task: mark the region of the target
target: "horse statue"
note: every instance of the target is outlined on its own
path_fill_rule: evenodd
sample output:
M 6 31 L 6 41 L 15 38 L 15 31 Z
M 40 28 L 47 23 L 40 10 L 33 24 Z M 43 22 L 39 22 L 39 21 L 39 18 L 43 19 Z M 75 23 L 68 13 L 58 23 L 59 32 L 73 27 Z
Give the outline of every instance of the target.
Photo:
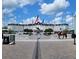
M 60 36 L 63 36 L 63 40 L 65 38 L 67 38 L 67 33 L 65 32 L 60 31 L 56 34 L 58 34 L 58 38 L 61 39 Z

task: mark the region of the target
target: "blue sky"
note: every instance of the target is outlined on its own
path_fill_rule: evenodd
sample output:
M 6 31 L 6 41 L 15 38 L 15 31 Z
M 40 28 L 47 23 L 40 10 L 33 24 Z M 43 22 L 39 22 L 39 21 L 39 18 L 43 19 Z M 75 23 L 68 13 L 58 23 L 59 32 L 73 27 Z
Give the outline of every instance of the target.
M 74 16 L 76 12 L 76 1 L 74 0 L 3 0 L 3 9 L 2 7 L 3 11 L 3 26 L 5 26 L 10 23 L 18 23 L 23 24 L 21 23 L 27 24 L 28 23 L 32 23 L 32 21 L 35 21 L 37 15 L 39 15 L 39 16 L 40 21 L 41 23 L 44 18 L 44 23 L 53 23 L 51 24 L 56 23 L 67 23 L 71 26 L 73 26 L 73 21 L 72 23 L 73 18 L 73 14 Z

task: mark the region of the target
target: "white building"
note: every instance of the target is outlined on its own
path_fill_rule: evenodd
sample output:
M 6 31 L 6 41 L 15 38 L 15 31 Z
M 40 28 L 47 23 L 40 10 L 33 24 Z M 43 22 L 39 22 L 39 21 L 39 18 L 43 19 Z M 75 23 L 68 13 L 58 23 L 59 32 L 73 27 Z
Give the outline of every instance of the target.
M 45 24 L 43 19 L 43 22 L 39 22 L 39 16 L 37 16 L 37 17 L 34 24 L 8 24 L 8 29 L 11 29 L 15 31 L 23 31 L 24 29 L 28 29 L 37 30 L 38 27 L 39 29 L 44 31 L 46 29 L 50 28 L 54 30 L 55 31 L 61 31 L 65 29 L 68 29 L 68 24 Z
M 50 28 L 54 30 L 55 31 L 61 31 L 65 29 L 68 29 L 68 24 L 44 24 L 41 23 L 37 24 L 8 24 L 8 29 L 11 29 L 15 31 L 23 31 L 25 29 L 29 29 L 36 30 L 38 27 L 39 29 L 44 31 L 46 29 Z

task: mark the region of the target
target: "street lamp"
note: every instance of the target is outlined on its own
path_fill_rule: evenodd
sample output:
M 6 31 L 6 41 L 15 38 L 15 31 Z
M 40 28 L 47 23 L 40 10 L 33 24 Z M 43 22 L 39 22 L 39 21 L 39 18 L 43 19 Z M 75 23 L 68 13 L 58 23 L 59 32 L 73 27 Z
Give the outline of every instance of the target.
M 74 39 L 74 45 L 76 45 L 76 16 L 73 16 L 73 20 L 72 18 L 73 24 L 73 30 L 74 30 L 72 34 L 72 38 Z

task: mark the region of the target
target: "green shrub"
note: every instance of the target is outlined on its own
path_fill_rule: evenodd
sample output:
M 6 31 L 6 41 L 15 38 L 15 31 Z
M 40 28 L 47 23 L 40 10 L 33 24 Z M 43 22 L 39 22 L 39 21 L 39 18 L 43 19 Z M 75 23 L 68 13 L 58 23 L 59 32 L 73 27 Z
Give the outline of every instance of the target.
M 24 29 L 24 32 L 33 32 L 33 30 L 31 29 Z
M 52 33 L 50 32 L 53 32 L 53 29 L 49 28 L 47 29 L 45 29 L 44 34 L 45 35 L 51 35 Z
M 3 29 L 9 29 L 5 26 L 3 27 L 1 28 Z
M 53 32 L 53 29 L 49 28 L 47 30 L 46 28 L 44 32 Z
M 2 30 L 2 33 L 8 33 L 8 30 Z
M 70 31 L 68 29 L 64 29 L 63 31 L 64 33 L 68 33 Z
M 25 33 L 23 34 L 27 34 L 32 35 L 33 33 L 32 34 L 33 30 L 31 29 L 24 29 L 24 30 Z
M 10 34 L 15 34 L 15 31 L 11 29 L 9 29 L 8 32 Z

